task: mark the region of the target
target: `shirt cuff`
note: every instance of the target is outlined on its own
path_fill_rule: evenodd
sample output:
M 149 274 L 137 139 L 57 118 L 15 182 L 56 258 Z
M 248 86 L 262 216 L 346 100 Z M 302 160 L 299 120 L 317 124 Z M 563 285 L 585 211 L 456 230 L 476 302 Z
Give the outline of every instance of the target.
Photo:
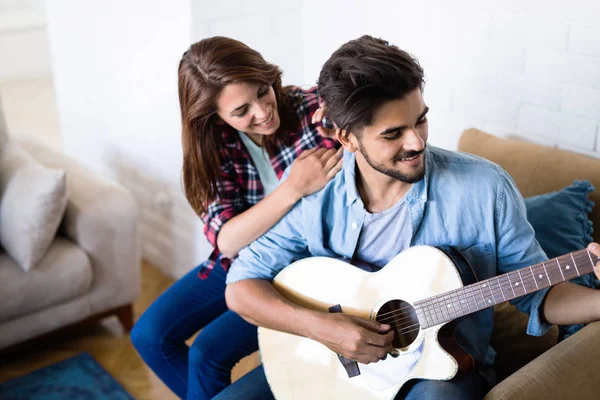
M 228 273 L 226 277 L 226 284 L 229 284 L 244 280 L 251 279 L 260 279 L 272 281 L 275 277 L 270 275 L 266 270 L 264 273 L 256 272 L 244 265 L 235 260 L 230 267 Z
M 545 288 L 533 294 L 533 298 L 531 300 L 530 313 L 529 320 L 527 328 L 527 334 L 533 336 L 541 336 L 548 332 L 553 325 L 541 319 L 541 311 L 540 309 L 547 294 L 551 288 Z

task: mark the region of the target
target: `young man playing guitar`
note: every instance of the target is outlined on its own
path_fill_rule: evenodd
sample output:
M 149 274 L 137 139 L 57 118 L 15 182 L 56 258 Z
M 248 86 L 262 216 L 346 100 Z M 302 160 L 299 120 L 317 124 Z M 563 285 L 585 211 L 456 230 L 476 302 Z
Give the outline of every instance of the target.
M 462 252 L 480 281 L 536 264 L 547 260 L 527 219 L 523 200 L 510 176 L 500 167 L 481 158 L 428 146 L 427 107 L 423 99 L 423 70 L 416 60 L 405 52 L 380 39 L 365 36 L 342 45 L 323 66 L 318 82 L 320 94 L 327 106 L 326 114 L 337 126 L 337 137 L 345 149 L 343 169 L 324 189 L 303 199 L 269 232 L 241 252 L 229 271 L 226 292 L 228 306 L 250 322 L 267 329 L 289 333 L 321 343 L 344 360 L 354 360 L 364 365 L 381 362 L 390 354 L 397 355 L 399 351 L 392 343 L 394 332 L 390 325 L 342 313 L 331 313 L 305 308 L 283 297 L 271 283 L 279 272 L 294 261 L 313 256 L 342 257 L 383 267 L 398 254 L 414 246 L 450 246 Z M 450 380 L 412 379 L 399 390 L 398 399 L 481 399 L 494 381 L 493 364 L 495 353 L 490 344 L 493 322 L 493 307 L 481 308 L 458 323 L 455 339 L 471 356 L 477 367 Z M 530 315 L 528 334 L 541 336 L 553 324 L 589 323 L 600 319 L 600 291 L 566 282 L 513 299 L 513 304 Z M 263 399 L 268 390 L 264 374 L 260 367 L 222 392 L 216 399 Z M 599 275 L 600 246 L 592 243 L 584 254 L 591 270 Z M 417 275 L 423 266 L 416 262 L 406 270 Z M 349 278 L 340 275 L 336 285 L 343 286 Z M 320 271 L 310 277 L 317 286 Z M 324 392 L 316 388 L 314 398 L 322 397 Z M 518 281 L 512 291 L 519 290 Z M 362 296 L 358 286 L 356 296 Z M 407 274 L 405 280 L 415 279 Z

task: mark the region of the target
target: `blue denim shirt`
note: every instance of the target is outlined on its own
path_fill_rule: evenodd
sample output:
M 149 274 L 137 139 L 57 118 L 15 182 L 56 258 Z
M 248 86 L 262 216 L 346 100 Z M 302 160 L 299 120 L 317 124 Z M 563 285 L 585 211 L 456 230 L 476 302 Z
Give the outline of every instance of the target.
M 475 269 L 478 279 L 482 280 L 513 270 L 545 261 L 547 257 L 536 240 L 533 229 L 527 220 L 524 202 L 511 177 L 499 166 L 476 156 L 444 150 L 428 145 L 426 152 L 426 171 L 424 179 L 412 186 L 406 196 L 412 222 L 413 234 L 410 245 L 451 246 L 461 251 Z M 320 191 L 303 199 L 268 232 L 242 251 L 232 265 L 227 277 L 227 283 L 248 279 L 273 279 L 279 271 L 296 260 L 310 256 L 353 257 L 366 212 L 355 183 L 355 155 L 345 151 L 342 171 Z M 457 340 L 474 358 L 483 375 L 493 384 L 494 378 L 491 367 L 496 355 L 490 344 L 493 325 L 493 307 L 471 315 L 459 324 L 456 334 Z M 542 335 L 551 327 L 540 318 L 540 308 L 548 288 L 511 301 L 520 310 L 530 315 L 527 331 L 529 335 Z

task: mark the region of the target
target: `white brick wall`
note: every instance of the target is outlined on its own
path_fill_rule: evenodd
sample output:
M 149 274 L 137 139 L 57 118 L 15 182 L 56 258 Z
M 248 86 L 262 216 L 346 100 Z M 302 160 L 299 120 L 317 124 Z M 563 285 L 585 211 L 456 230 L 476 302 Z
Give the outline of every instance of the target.
M 570 27 L 568 47 L 569 52 L 576 54 L 588 55 L 593 56 L 598 56 L 600 53 L 600 25 L 588 25 L 573 23 Z
M 427 75 L 426 101 L 430 104 L 430 143 L 453 149 L 462 130 L 474 126 L 498 135 L 514 135 L 542 143 L 566 148 L 600 158 L 599 132 L 600 120 L 600 2 L 596 0 L 459 0 L 451 2 L 440 0 L 425 0 L 421 2 L 377 2 L 358 10 L 343 6 L 341 2 L 335 1 L 328 8 L 334 9 L 336 21 L 352 21 L 344 27 L 344 38 L 338 33 L 336 24 L 324 25 L 314 18 L 304 18 L 305 41 L 308 34 L 310 39 L 305 45 L 305 73 L 307 78 L 317 74 L 324 59 L 345 40 L 367 33 L 382 37 L 414 54 L 421 62 Z M 319 8 L 321 1 L 305 0 L 305 8 L 312 10 Z M 322 27 L 318 34 L 310 35 L 318 26 Z

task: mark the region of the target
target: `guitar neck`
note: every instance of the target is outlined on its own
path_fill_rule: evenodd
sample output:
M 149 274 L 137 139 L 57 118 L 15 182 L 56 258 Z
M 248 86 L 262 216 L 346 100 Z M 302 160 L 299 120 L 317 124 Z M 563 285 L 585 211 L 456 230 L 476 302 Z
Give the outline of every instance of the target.
M 493 306 L 581 276 L 593 272 L 593 267 L 600 259 L 591 253 L 586 248 L 537 264 L 507 273 L 448 292 L 431 297 L 415 303 L 415 308 L 422 327 L 426 328 L 450 321 Z

